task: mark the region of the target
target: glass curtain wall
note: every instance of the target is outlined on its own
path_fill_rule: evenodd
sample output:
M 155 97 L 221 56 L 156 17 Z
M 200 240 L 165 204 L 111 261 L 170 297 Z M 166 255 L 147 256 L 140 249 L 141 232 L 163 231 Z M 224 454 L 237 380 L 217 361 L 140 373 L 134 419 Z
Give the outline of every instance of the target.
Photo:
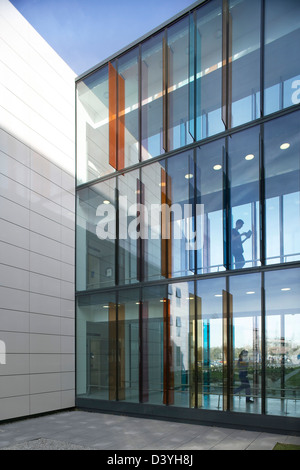
M 299 0 L 209 0 L 77 81 L 76 299 L 77 313 L 77 396 L 87 399 L 167 406 L 175 414 L 175 408 L 223 411 L 269 415 L 289 417 L 299 416 L 300 339 L 298 332 L 300 296 L 300 137 Z

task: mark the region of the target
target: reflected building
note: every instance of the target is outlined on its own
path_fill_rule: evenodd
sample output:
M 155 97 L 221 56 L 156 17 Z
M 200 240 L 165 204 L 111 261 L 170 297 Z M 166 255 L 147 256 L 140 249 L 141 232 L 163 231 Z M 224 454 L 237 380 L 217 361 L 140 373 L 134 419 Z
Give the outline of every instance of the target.
M 281 430 L 296 430 L 299 425 L 300 343 L 299 321 L 300 317 L 300 131 L 300 3 L 296 0 L 212 0 L 198 2 L 172 20 L 76 79 L 77 136 L 76 243 L 77 407 L 210 423 L 237 424 Z M 246 402 L 245 391 L 240 390 L 241 366 L 251 389 L 251 403 Z M 248 358 L 242 366 L 239 357 L 245 349 Z

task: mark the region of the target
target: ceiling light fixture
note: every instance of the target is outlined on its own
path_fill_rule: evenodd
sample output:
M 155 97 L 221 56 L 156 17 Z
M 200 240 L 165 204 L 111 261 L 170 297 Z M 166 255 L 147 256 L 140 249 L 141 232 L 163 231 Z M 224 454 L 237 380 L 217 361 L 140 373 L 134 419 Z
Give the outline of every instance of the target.
M 289 291 L 292 289 L 290 288 L 282 288 L 281 291 Z
M 284 144 L 280 145 L 280 149 L 285 150 L 289 148 L 290 146 L 290 144 L 288 143 L 282 143 Z
M 214 165 L 213 169 L 217 171 L 221 169 L 222 167 L 223 166 L 219 164 L 215 164 L 217 165 Z
M 256 157 L 252 154 L 249 154 L 245 156 L 245 160 L 249 161 L 255 158 Z
M 255 292 L 253 291 L 249 291 L 245 293 L 248 295 L 255 294 Z
M 193 178 L 193 174 L 186 174 L 185 177 L 186 179 L 190 179 Z

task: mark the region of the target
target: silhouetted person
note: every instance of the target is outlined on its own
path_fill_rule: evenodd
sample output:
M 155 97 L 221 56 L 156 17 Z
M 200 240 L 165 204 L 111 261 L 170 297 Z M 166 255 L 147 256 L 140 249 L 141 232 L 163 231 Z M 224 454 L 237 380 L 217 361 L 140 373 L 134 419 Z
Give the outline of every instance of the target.
M 244 350 L 240 353 L 238 361 L 239 377 L 241 384 L 238 388 L 234 389 L 234 394 L 238 393 L 243 390 L 245 389 L 246 395 L 246 402 L 249 403 L 253 403 L 253 400 L 251 400 L 251 389 L 248 377 L 248 351 Z
M 250 229 L 248 232 L 244 232 L 240 235 L 239 231 L 242 227 L 244 225 L 244 221 L 240 219 L 239 218 L 236 222 L 236 226 L 232 230 L 232 235 L 231 246 L 232 254 L 234 258 L 235 262 L 235 267 L 238 268 L 243 268 L 245 264 L 245 260 L 243 254 L 244 253 L 243 244 L 247 239 L 251 237 L 252 233 Z M 246 236 L 245 237 L 242 241 L 242 236 Z

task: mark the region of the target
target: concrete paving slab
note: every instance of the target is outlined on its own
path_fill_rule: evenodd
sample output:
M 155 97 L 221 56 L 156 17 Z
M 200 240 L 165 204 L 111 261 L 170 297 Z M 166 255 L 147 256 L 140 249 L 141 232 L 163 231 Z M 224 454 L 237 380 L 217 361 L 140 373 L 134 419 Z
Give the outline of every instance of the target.
M 54 449 L 71 450 L 72 445 L 77 450 L 122 450 L 166 450 L 179 451 L 188 450 L 192 451 L 207 450 L 272 450 L 277 442 L 300 444 L 300 436 L 291 436 L 210 426 L 172 422 L 99 413 L 78 410 L 62 412 L 0 424 L 0 450 L 12 449 L 17 450 L 23 450 L 29 447 L 33 450 Z

